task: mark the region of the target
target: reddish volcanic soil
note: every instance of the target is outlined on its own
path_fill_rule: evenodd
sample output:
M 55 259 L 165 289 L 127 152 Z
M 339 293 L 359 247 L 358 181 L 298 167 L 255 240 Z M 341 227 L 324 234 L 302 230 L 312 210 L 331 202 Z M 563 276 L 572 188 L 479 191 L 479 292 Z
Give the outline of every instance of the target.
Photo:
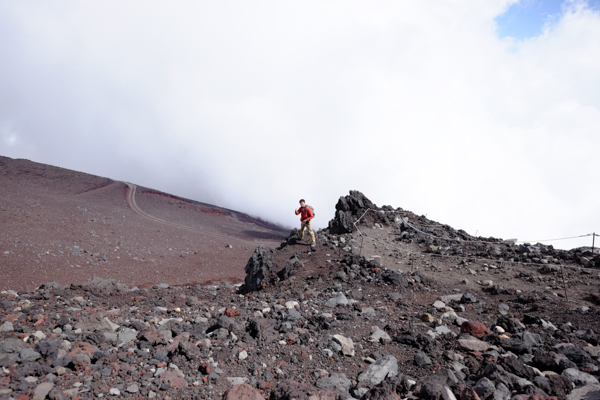
M 0 157 L 0 290 L 13 289 L 32 289 L 45 282 L 54 281 L 64 284 L 84 282 L 94 276 L 113 278 L 128 285 L 142 287 L 162 282 L 172 285 L 187 285 L 223 282 L 241 282 L 244 277 L 244 266 L 254 250 L 261 243 L 277 245 L 289 231 L 261 221 L 244 214 L 176 197 L 156 191 L 117 181 L 29 161 Z

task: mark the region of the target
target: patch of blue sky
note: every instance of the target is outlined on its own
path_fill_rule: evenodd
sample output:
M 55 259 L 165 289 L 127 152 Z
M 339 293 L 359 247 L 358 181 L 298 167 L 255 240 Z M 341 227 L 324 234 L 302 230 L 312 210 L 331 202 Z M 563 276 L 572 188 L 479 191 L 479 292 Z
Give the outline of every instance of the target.
M 520 0 L 509 7 L 506 12 L 502 14 L 495 19 L 498 28 L 497 33 L 499 38 L 505 38 L 509 37 L 520 40 L 538 36 L 543 33 L 544 26 L 559 20 L 566 7 L 570 4 L 574 3 L 573 0 Z M 589 7 L 597 10 L 600 9 L 600 0 L 590 0 L 586 1 L 578 1 L 579 4 L 584 3 Z

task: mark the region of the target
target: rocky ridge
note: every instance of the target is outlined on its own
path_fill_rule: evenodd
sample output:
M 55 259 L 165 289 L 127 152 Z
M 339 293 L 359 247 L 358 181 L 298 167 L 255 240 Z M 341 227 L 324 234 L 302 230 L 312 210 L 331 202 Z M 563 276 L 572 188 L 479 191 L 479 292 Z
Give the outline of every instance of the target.
M 381 257 L 365 256 L 355 237 L 346 232 L 368 208 L 372 208 L 359 223 L 360 229 L 389 229 L 396 243 L 410 245 L 431 257 L 454 256 L 462 248 L 463 271 L 477 257 L 504 262 L 529 261 L 528 268 L 541 269 L 568 261 L 580 265 L 583 252 L 561 252 L 537 244 L 539 258 L 499 239 L 474 238 L 400 209 L 378 208 L 357 191 L 338 201 L 336 216 L 328 231 L 319 231 L 317 252 L 298 240 L 295 230 L 277 249 L 258 247 L 247 263 L 245 285 L 193 286 L 172 287 L 164 283 L 146 289 L 130 288 L 113 280 L 96 278 L 82 285 L 64 286 L 51 282 L 30 291 L 5 291 L 0 294 L 0 399 L 128 398 L 325 399 L 498 399 L 595 398 L 600 394 L 598 333 L 599 310 L 593 303 L 576 309 L 551 292 L 521 290 L 491 282 L 479 285 L 477 290 L 448 289 L 424 269 L 404 273 Z

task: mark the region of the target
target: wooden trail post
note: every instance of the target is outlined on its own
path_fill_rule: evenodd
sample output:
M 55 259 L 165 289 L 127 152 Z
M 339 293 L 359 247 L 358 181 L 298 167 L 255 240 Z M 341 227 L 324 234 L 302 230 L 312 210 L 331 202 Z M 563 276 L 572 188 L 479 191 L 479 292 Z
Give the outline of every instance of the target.
M 562 277 L 563 285 L 565 296 L 567 302 L 569 301 L 568 298 L 567 290 L 564 275 L 564 271 L 562 261 L 561 263 L 561 273 Z

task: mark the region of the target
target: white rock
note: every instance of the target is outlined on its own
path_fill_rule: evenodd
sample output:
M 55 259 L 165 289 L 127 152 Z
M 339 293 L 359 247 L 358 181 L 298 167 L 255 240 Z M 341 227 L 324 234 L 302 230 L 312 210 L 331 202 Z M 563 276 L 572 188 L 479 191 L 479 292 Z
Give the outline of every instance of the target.
M 242 377 L 227 377 L 227 379 L 228 383 L 232 386 L 243 384 L 248 382 L 248 378 Z
M 436 300 L 432 305 L 434 308 L 439 309 L 443 308 L 447 305 L 445 303 L 439 300 Z
M 341 353 L 347 356 L 354 356 L 355 353 L 354 349 L 354 345 L 352 339 L 344 337 L 344 336 L 337 334 L 333 336 L 334 342 L 336 342 L 340 345 L 341 349 L 340 348 Z
M 294 306 L 299 306 L 299 303 L 295 301 L 288 301 L 285 303 L 285 307 L 288 309 L 291 309 L 296 307 Z

